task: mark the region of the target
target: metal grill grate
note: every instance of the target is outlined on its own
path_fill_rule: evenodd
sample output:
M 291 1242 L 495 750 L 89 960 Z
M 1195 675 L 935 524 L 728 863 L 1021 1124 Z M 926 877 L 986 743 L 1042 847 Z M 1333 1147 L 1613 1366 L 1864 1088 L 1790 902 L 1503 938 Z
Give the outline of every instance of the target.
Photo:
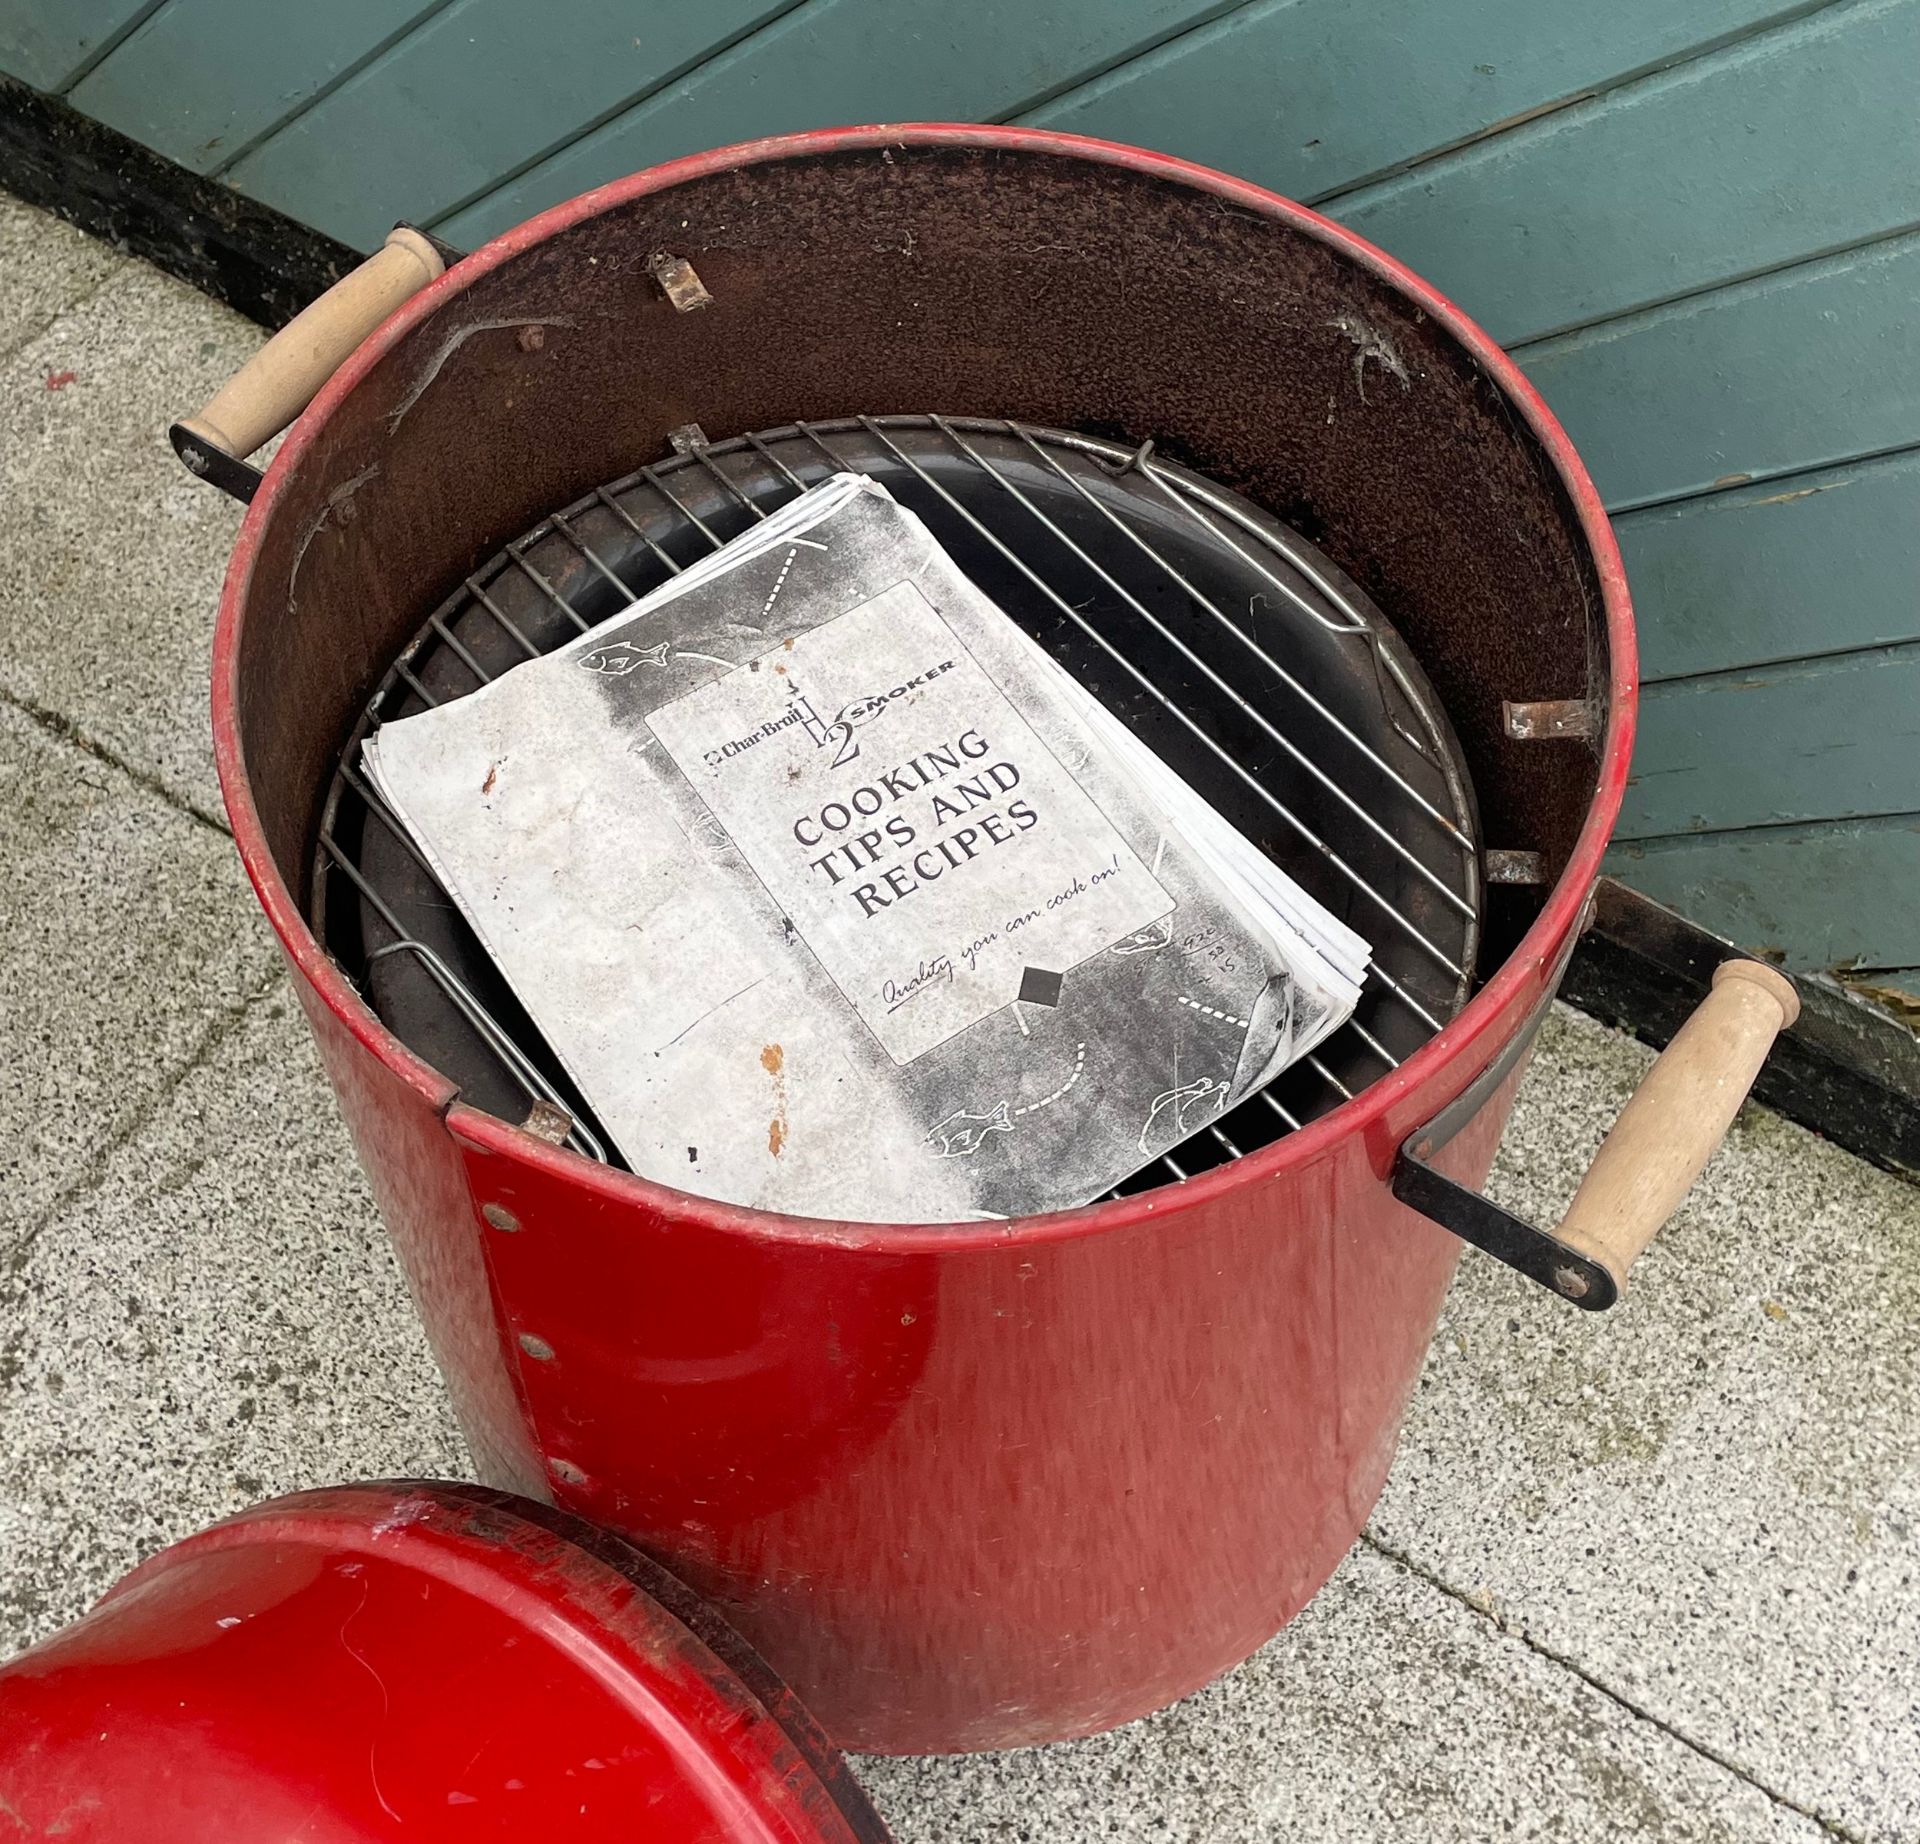
M 1138 448 L 991 419 L 885 415 L 787 427 L 708 446 L 695 429 L 681 433 L 675 456 L 579 500 L 505 548 L 431 615 L 379 684 L 346 746 L 321 817 L 313 900 L 316 930 L 395 1034 L 461 1085 L 467 1099 L 507 1118 L 563 1112 L 570 1146 L 589 1157 L 618 1164 L 591 1115 L 422 858 L 356 767 L 362 740 L 381 723 L 457 697 L 605 620 L 805 487 L 841 468 L 869 473 L 923 517 L 964 570 L 1296 879 L 1375 944 L 1374 966 L 1355 1019 L 1271 1085 L 1126 1184 L 1127 1193 L 1178 1180 L 1259 1147 L 1346 1100 L 1439 1030 L 1470 992 L 1479 935 L 1481 864 L 1471 791 L 1443 710 L 1405 646 L 1368 599 L 1303 538 L 1223 488 Z

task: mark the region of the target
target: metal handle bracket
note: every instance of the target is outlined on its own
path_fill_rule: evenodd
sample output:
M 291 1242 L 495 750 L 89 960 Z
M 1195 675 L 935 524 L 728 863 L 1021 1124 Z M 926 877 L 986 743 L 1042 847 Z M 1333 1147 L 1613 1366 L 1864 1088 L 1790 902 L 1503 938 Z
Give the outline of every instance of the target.
M 1477 1114 L 1532 1049 L 1547 1008 L 1542 1009 L 1465 1091 L 1399 1148 L 1390 1180 L 1395 1198 L 1516 1271 L 1588 1311 L 1604 1310 L 1616 1301 L 1619 1289 L 1608 1270 L 1540 1227 L 1436 1169 L 1431 1161 Z
M 1412 1140 L 1398 1150 L 1391 1185 L 1396 1198 L 1511 1268 L 1588 1311 L 1603 1310 L 1615 1304 L 1620 1290 L 1609 1270 L 1549 1232 L 1433 1168 Z

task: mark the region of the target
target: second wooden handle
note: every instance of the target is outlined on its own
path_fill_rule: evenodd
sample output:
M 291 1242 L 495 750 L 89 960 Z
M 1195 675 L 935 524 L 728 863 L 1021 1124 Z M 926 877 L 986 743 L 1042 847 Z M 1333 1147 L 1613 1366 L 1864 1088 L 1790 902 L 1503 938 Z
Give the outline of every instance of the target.
M 270 339 L 196 415 L 183 419 L 180 426 L 236 458 L 245 457 L 289 425 L 357 346 L 396 309 L 445 270 L 443 259 L 422 233 L 402 227 L 392 232 L 381 249 L 348 274 Z
M 1617 1284 L 1675 1210 L 1724 1138 L 1777 1036 L 1798 1016 L 1799 1000 L 1792 983 L 1771 967 L 1752 960 L 1731 960 L 1716 969 L 1711 990 L 1668 1045 L 1607 1135 L 1557 1231 L 1561 1240 L 1609 1269 Z

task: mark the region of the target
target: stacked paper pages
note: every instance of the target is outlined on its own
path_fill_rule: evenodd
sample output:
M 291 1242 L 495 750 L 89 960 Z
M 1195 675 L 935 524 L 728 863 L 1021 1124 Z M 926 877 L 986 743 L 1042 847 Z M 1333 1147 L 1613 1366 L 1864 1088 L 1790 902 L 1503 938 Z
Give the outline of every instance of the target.
M 961 1221 L 1086 1203 L 1220 1118 L 1347 1019 L 1357 1000 L 1370 952 L 1097 702 L 959 571 L 920 520 L 862 475 L 827 479 L 591 633 L 453 703 L 385 725 L 365 747 L 366 772 L 423 851 L 630 1166 L 645 1177 L 735 1204 L 848 1221 Z

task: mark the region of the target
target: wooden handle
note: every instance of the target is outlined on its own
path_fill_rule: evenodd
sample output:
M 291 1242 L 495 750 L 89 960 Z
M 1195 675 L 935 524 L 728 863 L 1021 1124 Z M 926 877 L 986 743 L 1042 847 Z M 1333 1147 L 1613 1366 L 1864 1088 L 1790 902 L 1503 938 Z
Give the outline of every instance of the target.
M 444 260 L 421 232 L 397 227 L 381 248 L 278 331 L 194 417 L 182 419 L 179 426 L 237 459 L 249 455 L 296 418 L 345 359 L 390 314 L 444 270 Z
M 1559 1239 L 1608 1269 L 1618 1286 L 1684 1197 L 1721 1142 L 1777 1037 L 1799 1014 L 1798 994 L 1790 981 L 1768 965 L 1745 959 L 1724 962 L 1715 972 L 1710 992 L 1667 1046 L 1608 1134 L 1557 1230 Z

